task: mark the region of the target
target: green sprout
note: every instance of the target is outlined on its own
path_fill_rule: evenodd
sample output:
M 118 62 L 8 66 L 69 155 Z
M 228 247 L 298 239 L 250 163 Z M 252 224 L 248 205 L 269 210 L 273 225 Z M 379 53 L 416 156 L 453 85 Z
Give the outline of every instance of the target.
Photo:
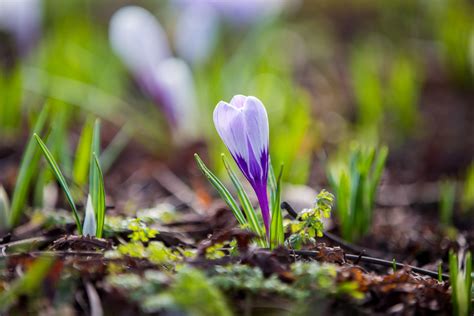
M 71 191 L 65 177 L 62 172 L 52 153 L 38 134 L 34 133 L 34 138 L 39 146 L 55 177 L 66 196 L 68 203 L 71 208 L 77 228 L 80 234 L 95 236 L 99 238 L 102 237 L 105 218 L 105 194 L 103 174 L 100 165 L 98 156 L 100 153 L 100 123 L 98 120 L 95 125 L 90 147 L 89 166 L 89 193 L 85 210 L 84 224 L 81 223 L 80 217 Z
M 357 239 L 368 233 L 372 223 L 373 212 L 378 184 L 384 169 L 385 163 L 388 153 L 388 148 L 384 146 L 378 149 L 374 147 L 363 147 L 357 144 L 352 146 L 348 155 L 343 163 L 332 163 L 328 165 L 327 172 L 330 183 L 335 193 L 337 202 L 336 207 L 338 219 L 340 223 L 342 236 L 346 239 L 352 241 Z
M 299 213 L 297 219 L 291 222 L 289 226 L 292 233 L 287 241 L 288 245 L 295 249 L 300 249 L 303 244 L 310 242 L 314 243 L 316 237 L 322 237 L 324 225 L 323 222 L 323 218 L 330 218 L 332 207 L 334 203 L 334 195 L 323 189 L 317 196 L 313 208 L 304 209 Z
M 452 224 L 453 214 L 455 202 L 456 192 L 456 184 L 454 181 L 446 180 L 441 182 L 440 187 L 440 222 L 445 226 L 451 226 Z
M 271 202 L 272 220 L 270 228 L 270 241 L 266 240 L 263 225 L 259 213 L 256 212 L 242 184 L 231 167 L 226 157 L 222 154 L 224 165 L 231 180 L 237 192 L 238 198 L 240 202 L 240 206 L 230 192 L 218 178 L 217 176 L 212 173 L 197 154 L 194 155 L 199 168 L 207 178 L 211 184 L 218 192 L 221 197 L 227 204 L 241 226 L 253 232 L 258 236 L 257 243 L 262 247 L 275 247 L 284 243 L 283 225 L 280 204 L 281 180 L 283 167 L 281 169 L 278 178 L 276 178 L 272 167 L 269 168 L 269 182 Z
M 463 211 L 465 211 L 474 210 L 474 161 L 469 167 L 466 173 L 463 189 L 461 202 Z
M 471 315 L 472 307 L 472 277 L 471 273 L 472 269 L 472 257 L 470 252 L 467 252 L 464 257 L 460 254 L 456 255 L 452 250 L 449 255 L 450 280 L 451 284 L 452 293 L 453 315 L 460 316 L 467 315 Z

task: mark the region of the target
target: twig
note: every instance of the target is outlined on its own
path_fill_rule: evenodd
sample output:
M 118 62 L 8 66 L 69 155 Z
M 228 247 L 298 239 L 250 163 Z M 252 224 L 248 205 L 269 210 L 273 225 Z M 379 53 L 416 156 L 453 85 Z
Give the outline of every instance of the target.
M 438 277 L 438 272 L 436 272 L 400 263 L 377 258 L 370 256 L 365 256 L 361 255 L 367 251 L 359 246 L 353 245 L 330 233 L 324 232 L 324 236 L 333 241 L 341 245 L 342 247 L 353 251 L 359 253 L 358 255 L 352 254 L 345 254 L 345 259 L 355 260 L 355 263 L 362 262 L 370 263 L 388 267 L 393 267 L 394 263 L 397 268 L 409 267 L 413 271 L 418 273 L 423 274 L 436 278 Z M 292 207 L 288 202 L 282 202 L 281 207 L 287 211 L 291 217 L 297 220 L 298 214 Z M 302 250 L 294 250 L 293 252 L 300 255 L 314 256 L 318 253 L 316 251 Z M 442 274 L 442 279 L 449 279 L 449 276 L 446 274 Z
M 413 266 L 391 261 L 381 259 L 367 256 L 363 256 L 351 254 L 344 254 L 345 258 L 351 260 L 359 260 L 357 261 L 388 267 L 393 267 L 394 263 L 397 268 L 409 267 L 413 271 L 417 273 L 426 275 L 430 276 L 434 278 L 438 278 L 438 272 L 433 271 Z M 298 255 L 311 257 L 315 257 L 318 253 L 317 251 L 305 250 L 295 250 L 294 253 Z M 449 275 L 445 274 L 441 274 L 442 278 L 445 280 L 449 280 Z

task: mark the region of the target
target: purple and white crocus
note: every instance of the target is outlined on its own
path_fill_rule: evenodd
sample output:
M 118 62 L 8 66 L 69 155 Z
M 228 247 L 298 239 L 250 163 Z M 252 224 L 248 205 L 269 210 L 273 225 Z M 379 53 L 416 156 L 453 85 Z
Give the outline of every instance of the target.
M 196 123 L 197 111 L 197 102 L 192 71 L 184 60 L 173 57 L 166 33 L 157 19 L 146 9 L 136 6 L 126 6 L 119 9 L 111 18 L 109 29 L 109 37 L 112 48 L 132 73 L 140 87 L 155 103 L 160 105 L 172 129 L 175 142 L 182 143 L 190 141 L 199 134 Z
M 269 129 L 267 112 L 263 104 L 258 98 L 251 96 L 235 95 L 229 103 L 220 100 L 215 109 L 213 116 L 216 129 L 218 133 L 230 152 L 239 167 L 251 185 L 255 192 L 260 205 L 263 220 L 268 237 L 270 230 L 270 210 L 267 192 L 267 186 L 269 162 Z

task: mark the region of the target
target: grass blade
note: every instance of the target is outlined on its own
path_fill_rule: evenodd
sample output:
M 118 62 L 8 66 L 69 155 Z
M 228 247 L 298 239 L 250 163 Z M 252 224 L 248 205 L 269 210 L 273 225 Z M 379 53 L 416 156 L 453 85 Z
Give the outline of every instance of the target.
M 90 192 L 92 197 L 92 201 L 96 200 L 96 204 L 93 205 L 95 211 L 97 222 L 97 226 L 96 237 L 101 238 L 103 234 L 103 230 L 105 218 L 106 205 L 105 196 L 104 180 L 103 175 L 98 157 L 97 157 L 96 153 L 93 153 L 94 165 L 94 172 L 96 177 L 95 182 L 96 184 L 95 191 Z
M 129 126 L 125 125 L 127 126 L 122 127 L 109 144 L 100 155 L 100 160 L 103 173 L 107 173 L 107 172 L 130 141 L 130 135 Z
M 35 132 L 34 136 L 39 146 L 50 166 L 52 171 L 64 192 L 66 196 L 68 202 L 73 212 L 73 214 L 79 233 L 82 234 L 82 225 L 78 213 L 77 209 L 68 186 L 65 179 L 54 158 L 49 150 L 39 136 Z
M 234 171 L 232 169 L 227 159 L 223 153 L 221 156 L 225 167 L 230 178 L 233 184 L 236 189 L 238 196 L 247 220 L 248 222 L 249 228 L 260 236 L 264 236 L 263 232 L 262 227 L 259 223 L 256 213 L 252 205 L 248 196 L 238 178 Z
M 97 229 L 99 229 L 99 215 L 97 207 L 99 207 L 100 203 L 99 198 L 99 181 L 100 183 L 98 172 L 95 161 L 95 155 L 100 155 L 100 120 L 96 119 L 92 136 L 92 140 L 90 146 L 89 172 L 89 195 L 91 196 L 92 204 L 95 212 L 95 216 L 97 225 Z
M 19 296 L 24 295 L 31 295 L 38 289 L 50 270 L 55 261 L 55 257 L 41 257 L 36 260 L 22 277 L 14 282 L 8 290 L 0 293 L 0 311 L 2 312 L 7 310 L 15 301 Z
M 93 125 L 92 120 L 89 119 L 83 126 L 82 130 L 76 150 L 73 171 L 73 180 L 80 188 L 86 184 L 90 159 L 91 155 L 90 150 L 90 146 L 92 138 L 93 132 Z
M 9 221 L 9 227 L 11 228 L 17 225 L 22 215 L 29 191 L 32 179 L 37 169 L 40 157 L 40 153 L 37 149 L 35 144 L 34 137 L 31 137 L 26 147 L 20 166 L 19 171 L 14 190 L 11 205 Z M 41 111 L 33 128 L 33 133 L 41 133 L 45 125 L 50 106 L 46 104 Z
M 240 225 L 247 226 L 248 222 L 247 221 L 234 198 L 233 198 L 231 194 L 218 178 L 209 170 L 201 159 L 198 154 L 194 154 L 194 156 L 199 168 L 206 177 L 213 187 L 217 190 L 219 194 L 229 207 L 233 213 Z
M 270 243 L 272 248 L 278 247 L 284 243 L 284 239 L 283 222 L 281 208 L 280 203 L 281 205 L 281 182 L 283 171 L 283 166 L 282 164 L 276 183 L 276 187 L 273 195 L 272 202 L 272 212 L 270 232 Z

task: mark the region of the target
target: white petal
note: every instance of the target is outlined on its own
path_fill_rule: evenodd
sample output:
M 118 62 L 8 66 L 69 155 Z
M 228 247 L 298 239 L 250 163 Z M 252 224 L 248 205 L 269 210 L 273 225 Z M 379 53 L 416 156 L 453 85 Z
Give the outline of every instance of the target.
M 182 141 L 187 138 L 192 139 L 198 137 L 199 117 L 197 111 L 197 100 L 192 72 L 188 65 L 183 60 L 176 58 L 167 58 L 156 66 L 153 70 L 153 78 L 162 94 L 163 101 L 163 106 L 167 107 L 168 115 L 172 115 L 174 121 L 176 125 L 177 141 Z
M 132 71 L 140 73 L 145 72 L 151 67 L 167 57 L 171 55 L 166 35 L 158 21 L 149 11 L 137 6 L 125 6 L 117 11 L 113 16 L 110 22 L 109 29 L 109 37 L 112 47 L 115 52 Z
M 85 236 L 89 235 L 92 236 L 96 236 L 96 226 L 97 228 L 94 209 L 92 203 L 90 193 L 87 198 L 86 208 L 85 213 L 85 217 L 83 227 L 83 235 Z
M 199 4 L 192 4 L 183 9 L 176 26 L 175 39 L 176 50 L 179 56 L 185 59 L 192 64 L 199 64 L 205 62 L 211 54 L 215 46 L 217 37 L 219 20 L 217 13 L 212 7 L 203 3 Z
M 246 131 L 243 113 L 241 110 L 226 102 L 220 101 L 216 107 L 213 115 L 215 126 L 220 136 L 234 157 L 238 156 L 242 157 L 246 161 L 248 161 L 248 147 L 246 141 Z
M 257 97 L 249 96 L 246 100 L 244 105 L 243 110 L 246 126 L 246 133 L 253 151 L 256 159 L 260 159 L 263 152 L 268 152 L 269 140 L 269 133 L 268 118 L 266 110 L 264 106 L 261 101 Z

